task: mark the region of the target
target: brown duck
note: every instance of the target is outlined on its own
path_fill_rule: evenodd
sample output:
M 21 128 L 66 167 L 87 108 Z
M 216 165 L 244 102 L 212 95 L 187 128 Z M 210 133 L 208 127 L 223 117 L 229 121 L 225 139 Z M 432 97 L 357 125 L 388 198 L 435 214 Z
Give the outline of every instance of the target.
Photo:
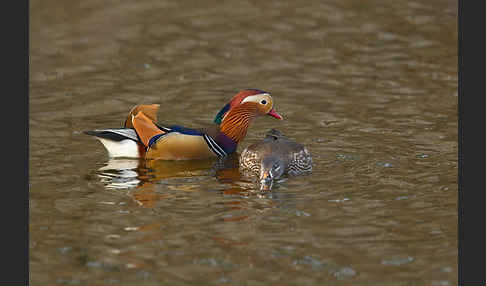
M 271 129 L 262 140 L 249 146 L 241 153 L 239 162 L 241 171 L 247 174 L 254 175 L 258 174 L 262 184 L 267 184 L 278 178 L 284 174 L 293 175 L 298 175 L 310 172 L 312 169 L 312 159 L 308 150 L 302 145 L 290 139 L 276 129 Z

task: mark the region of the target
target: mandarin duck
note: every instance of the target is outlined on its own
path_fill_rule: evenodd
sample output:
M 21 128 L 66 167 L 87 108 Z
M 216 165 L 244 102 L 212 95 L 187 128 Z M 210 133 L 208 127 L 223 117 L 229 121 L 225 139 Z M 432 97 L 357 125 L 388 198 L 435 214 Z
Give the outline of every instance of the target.
M 246 89 L 239 92 L 216 114 L 212 125 L 200 128 L 190 128 L 177 125 L 169 125 L 157 123 L 157 113 L 159 105 L 155 104 L 149 105 L 138 105 L 132 108 L 122 128 L 83 131 L 86 134 L 94 136 L 106 147 L 110 157 L 140 157 L 148 159 L 180 160 L 201 159 L 213 157 L 224 157 L 235 152 L 239 143 L 244 139 L 251 122 L 256 118 L 264 115 L 268 115 L 281 120 L 282 116 L 275 111 L 272 98 L 269 93 L 255 89 Z
M 277 130 L 271 129 L 262 140 L 247 147 L 243 151 L 240 156 L 239 167 L 242 172 L 248 175 L 259 175 L 260 182 L 262 183 L 262 190 L 270 184 L 270 188 L 273 181 L 284 174 L 293 175 L 298 175 L 310 172 L 312 169 L 312 159 L 308 150 L 302 145 L 290 139 Z

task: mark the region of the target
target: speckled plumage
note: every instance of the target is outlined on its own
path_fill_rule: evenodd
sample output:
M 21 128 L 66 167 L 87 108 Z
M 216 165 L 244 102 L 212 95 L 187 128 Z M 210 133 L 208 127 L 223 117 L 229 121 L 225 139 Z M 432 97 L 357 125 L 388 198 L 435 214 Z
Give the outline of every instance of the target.
M 302 145 L 290 139 L 277 130 L 273 129 L 266 133 L 266 135 L 264 139 L 245 148 L 240 156 L 240 170 L 244 173 L 250 175 L 260 174 L 261 164 L 262 160 L 267 157 L 277 157 L 281 159 L 284 167 L 285 167 L 283 174 L 297 175 L 309 172 L 312 170 L 312 157 L 308 150 Z

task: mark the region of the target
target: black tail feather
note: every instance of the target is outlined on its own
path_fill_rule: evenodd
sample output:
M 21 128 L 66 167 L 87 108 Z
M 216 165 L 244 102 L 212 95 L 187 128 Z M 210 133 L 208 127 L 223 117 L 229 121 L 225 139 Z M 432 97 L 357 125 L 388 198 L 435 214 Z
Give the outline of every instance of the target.
M 86 130 L 88 131 L 83 131 L 83 133 L 88 135 L 106 139 L 116 141 L 120 141 L 128 139 L 132 140 L 137 141 L 138 138 L 135 137 L 133 135 L 129 134 L 124 135 L 123 133 L 127 133 L 125 132 L 119 132 L 122 130 Z M 127 130 L 129 129 L 124 129 Z

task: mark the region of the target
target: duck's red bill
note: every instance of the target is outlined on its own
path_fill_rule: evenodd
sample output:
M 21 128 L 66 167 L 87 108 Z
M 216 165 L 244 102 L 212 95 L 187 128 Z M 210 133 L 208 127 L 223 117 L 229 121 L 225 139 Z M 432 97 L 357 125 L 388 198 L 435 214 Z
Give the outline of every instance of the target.
M 281 120 L 284 118 L 272 108 L 268 113 L 268 115 L 269 115 L 278 119 Z

